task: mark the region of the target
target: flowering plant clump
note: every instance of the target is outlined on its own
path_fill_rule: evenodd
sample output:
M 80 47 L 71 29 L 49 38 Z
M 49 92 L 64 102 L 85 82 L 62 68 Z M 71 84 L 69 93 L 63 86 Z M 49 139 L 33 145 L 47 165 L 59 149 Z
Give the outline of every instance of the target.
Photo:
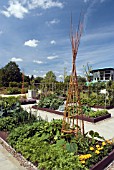
M 111 140 L 105 140 L 101 142 L 96 141 L 93 146 L 91 145 L 88 150 L 88 153 L 86 154 L 79 155 L 79 159 L 81 163 L 85 166 L 89 168 L 93 166 L 91 165 L 93 165 L 99 161 L 105 156 L 109 154 L 108 153 L 112 150 L 113 146 Z

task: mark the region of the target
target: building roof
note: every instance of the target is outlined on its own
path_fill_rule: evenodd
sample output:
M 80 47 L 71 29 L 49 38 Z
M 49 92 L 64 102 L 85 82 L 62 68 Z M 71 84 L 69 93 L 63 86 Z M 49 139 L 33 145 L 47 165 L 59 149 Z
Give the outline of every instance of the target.
M 103 71 L 110 70 L 114 70 L 114 68 L 98 68 L 100 69 L 95 69 L 91 70 L 91 73 L 99 71 Z

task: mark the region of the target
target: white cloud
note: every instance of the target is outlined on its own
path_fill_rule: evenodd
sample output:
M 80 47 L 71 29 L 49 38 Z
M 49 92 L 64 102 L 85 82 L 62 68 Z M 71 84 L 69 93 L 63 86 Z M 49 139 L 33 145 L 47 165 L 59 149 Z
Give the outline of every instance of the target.
M 56 42 L 57 41 L 53 40 L 49 43 L 54 44 L 56 44 Z
M 23 19 L 25 14 L 27 14 L 29 11 L 30 10 L 37 8 L 48 9 L 54 7 L 63 8 L 63 3 L 62 3 L 57 0 L 58 1 L 50 0 L 9 0 L 8 3 L 8 7 L 4 7 L 6 8 L 0 12 L 7 17 L 9 17 L 13 16 L 20 19 Z M 43 15 L 41 14 L 41 13 L 37 15 L 39 16 Z
M 38 64 L 42 64 L 43 62 L 39 60 L 33 60 L 33 62 Z
M 49 22 L 51 24 L 56 24 L 60 22 L 58 19 L 54 19 Z
M 45 23 L 49 26 L 52 25 L 57 24 L 61 21 L 57 19 L 52 19 L 54 20 L 48 21 Z
M 28 9 L 23 6 L 22 4 L 17 1 L 9 1 L 9 6 L 10 7 L 6 8 L 7 9 L 0 12 L 7 17 L 13 16 L 20 19 L 23 19 L 24 15 L 24 14 L 28 13 Z
M 49 8 L 56 7 L 63 8 L 63 4 L 62 3 L 58 1 L 48 0 L 29 0 L 28 3 L 28 5 L 29 9 L 33 9 L 39 7 L 43 9 L 48 9 Z
M 16 58 L 14 57 L 10 59 L 10 61 L 17 62 L 22 62 L 24 60 L 20 58 Z
M 45 76 L 46 78 L 46 74 L 45 74 L 41 76 L 44 78 Z
M 52 60 L 58 58 L 58 56 L 56 55 L 54 56 L 48 56 L 47 59 Z
M 34 40 L 29 40 L 24 43 L 25 46 L 33 47 L 37 47 L 39 42 L 40 42 L 40 41 L 33 39 Z
M 61 78 L 65 77 L 62 75 L 57 76 L 60 78 Z

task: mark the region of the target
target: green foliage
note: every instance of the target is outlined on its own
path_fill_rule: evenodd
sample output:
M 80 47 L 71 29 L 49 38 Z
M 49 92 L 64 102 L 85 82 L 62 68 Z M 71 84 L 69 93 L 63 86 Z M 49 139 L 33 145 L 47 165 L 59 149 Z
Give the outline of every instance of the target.
M 89 131 L 88 133 L 90 136 L 92 140 L 92 144 L 95 144 L 97 138 L 98 141 L 98 139 L 103 140 L 105 140 L 104 137 L 101 137 L 98 132 L 94 132 L 93 130 Z
M 90 117 L 97 118 L 95 117 L 103 116 L 108 114 L 108 111 L 106 110 L 100 110 L 94 111 L 92 110 L 89 112 L 85 114 L 88 115 Z
M 104 140 L 104 138 L 100 136 L 97 132 L 91 131 L 85 134 L 84 136 L 79 133 L 77 137 L 72 134 L 62 134 L 61 131 L 62 121 L 60 120 L 54 120 L 49 123 L 49 122 L 42 121 L 36 122 L 32 124 L 22 126 L 15 129 L 11 132 L 8 138 L 9 143 L 19 152 L 27 159 L 37 165 L 39 169 L 51 170 L 63 170 L 61 169 L 70 170 L 68 169 L 73 170 L 86 170 L 99 161 L 107 154 L 112 150 L 112 146 L 108 142 L 103 144 L 97 140 Z M 86 161 L 84 166 L 79 160 L 81 155 L 86 155 L 90 154 L 90 156 Z M 96 154 L 97 146 L 98 144 L 101 149 L 100 151 L 99 149 L 99 154 Z M 94 151 L 89 148 L 93 147 Z M 89 135 L 90 137 L 87 136 Z
M 103 116 L 109 114 L 107 110 L 103 109 L 105 110 L 99 110 L 95 111 L 90 108 L 91 107 L 86 106 L 82 106 L 83 111 L 83 115 L 84 114 L 87 116 L 95 118 L 101 116 Z
M 6 99 L 5 97 L 0 103 L 0 130 L 4 130 L 11 131 L 13 128 L 25 123 L 30 123 L 36 120 L 36 117 L 35 116 L 31 114 L 31 112 L 24 111 L 21 107 L 20 103 L 16 101 L 18 100 L 13 98 L 12 97 L 12 101 L 11 98 Z
M 21 90 L 23 89 L 16 87 L 8 87 L 7 90 L 7 92 L 5 93 L 10 94 L 21 94 Z M 28 88 L 24 88 L 24 91 L 25 93 L 28 92 Z
M 61 136 L 61 132 L 62 122 L 61 120 L 54 120 L 49 123 L 49 122 L 42 121 L 34 123 L 30 125 L 26 125 L 22 127 L 19 127 L 13 130 L 10 134 L 8 138 L 8 140 L 11 145 L 11 146 L 15 147 L 18 152 L 22 153 L 23 156 L 27 159 L 34 163 L 35 165 L 38 164 L 38 168 L 47 170 L 54 169 L 52 170 L 61 169 L 59 170 L 66 169 L 64 170 L 74 169 L 81 170 L 86 169 L 79 161 L 78 156 L 74 154 L 76 151 L 76 143 L 72 139 L 72 143 L 68 142 L 69 137 L 64 138 L 64 135 Z M 63 138 L 65 139 L 61 139 L 61 137 Z M 65 148 L 64 146 L 65 143 Z
M 34 122 L 34 123 L 29 125 L 25 125 L 21 127 L 19 127 L 13 130 L 10 134 L 8 138 L 8 140 L 13 147 L 14 147 L 17 141 L 21 141 L 25 138 L 28 138 L 34 136 L 35 134 L 38 139 L 40 136 L 40 140 L 43 141 L 48 142 L 52 144 L 53 143 L 59 139 L 61 135 L 62 121 L 60 120 L 54 120 L 50 122 L 47 122 L 43 120 L 39 120 L 38 122 Z
M 86 106 L 82 106 L 82 110 L 84 115 L 90 117 L 94 118 L 102 116 L 109 114 L 107 110 L 103 109 L 105 110 L 99 110 L 95 111 L 90 108 L 91 107 Z M 69 110 L 71 115 L 73 114 L 76 115 L 77 107 L 75 106 L 69 106 L 68 108 L 68 112 Z
M 87 92 L 84 94 L 81 93 L 81 103 L 85 105 L 85 104 L 91 107 L 98 106 L 114 106 L 114 94 L 113 90 L 111 90 L 107 89 L 107 90 L 109 94 L 110 95 L 100 94 L 100 92 L 99 90 L 96 94 L 96 92 L 92 92 L 90 94 L 88 98 L 88 92 Z M 95 89 L 93 90 L 95 91 Z
M 21 73 L 19 68 L 17 64 L 14 62 L 10 61 L 6 66 L 2 68 L 2 85 L 6 87 L 9 86 L 9 82 L 18 82 L 22 81 Z
M 39 83 L 44 79 L 41 77 L 37 77 L 34 79 L 35 83 Z
M 56 170 L 63 170 L 61 169 L 70 170 L 76 169 L 78 170 L 82 170 L 86 169 L 79 161 L 78 156 L 73 154 L 74 153 L 69 153 L 64 149 L 58 146 L 54 145 L 50 145 L 46 142 L 39 141 L 41 140 L 35 136 L 34 137 L 26 139 L 16 145 L 16 147 L 17 151 L 22 153 L 24 156 L 24 157 L 28 159 L 32 162 L 36 164 L 38 164 L 38 168 L 40 169 L 51 170 L 49 169 Z
M 55 110 L 59 108 L 59 106 L 63 104 L 64 103 L 63 100 L 64 99 L 62 99 L 57 96 L 53 94 L 50 94 L 50 95 L 46 97 L 42 97 L 38 104 L 39 107 L 46 108 L 54 109 Z
M 45 77 L 42 81 L 44 82 L 51 83 L 56 81 L 56 77 L 54 73 L 52 71 L 48 71 L 50 72 L 47 72 Z
M 15 87 L 22 88 L 22 82 L 17 83 L 19 82 L 9 82 L 9 87 Z M 24 87 L 28 87 L 29 85 L 29 83 L 28 82 L 24 82 Z
M 8 87 L 7 90 L 7 94 L 20 94 L 21 93 L 21 89 L 17 87 Z

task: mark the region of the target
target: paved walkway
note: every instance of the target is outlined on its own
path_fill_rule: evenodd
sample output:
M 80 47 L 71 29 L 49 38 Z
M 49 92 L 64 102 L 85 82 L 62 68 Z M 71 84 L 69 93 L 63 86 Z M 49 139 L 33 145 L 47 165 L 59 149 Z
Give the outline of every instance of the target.
M 17 158 L 15 158 L 4 148 L 3 147 L 0 143 L 0 170 L 26 170 L 26 168 L 22 167 L 16 159 Z

